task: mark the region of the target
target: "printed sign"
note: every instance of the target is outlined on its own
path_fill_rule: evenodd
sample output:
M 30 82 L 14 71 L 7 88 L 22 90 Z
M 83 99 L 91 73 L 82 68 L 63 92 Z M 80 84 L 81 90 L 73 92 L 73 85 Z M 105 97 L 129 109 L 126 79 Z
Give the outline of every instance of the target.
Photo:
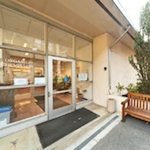
M 79 73 L 78 76 L 78 80 L 81 81 L 87 81 L 87 73 Z
M 27 85 L 28 83 L 28 78 L 14 78 L 14 85 Z
M 34 84 L 45 84 L 45 77 L 36 77 L 38 78 L 34 78 Z

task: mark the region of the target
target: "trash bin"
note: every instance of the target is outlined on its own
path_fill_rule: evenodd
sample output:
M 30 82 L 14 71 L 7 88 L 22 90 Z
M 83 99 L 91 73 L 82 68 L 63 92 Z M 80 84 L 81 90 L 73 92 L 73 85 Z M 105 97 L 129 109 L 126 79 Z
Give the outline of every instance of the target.
M 107 111 L 110 113 L 114 113 L 116 110 L 116 100 L 112 98 L 110 99 L 108 99 L 107 102 Z
M 78 95 L 78 100 L 82 101 L 83 97 L 83 95 L 84 94 L 80 93 Z
M 12 111 L 12 106 L 0 106 L 0 128 L 4 127 L 5 126 L 10 123 L 10 114 Z

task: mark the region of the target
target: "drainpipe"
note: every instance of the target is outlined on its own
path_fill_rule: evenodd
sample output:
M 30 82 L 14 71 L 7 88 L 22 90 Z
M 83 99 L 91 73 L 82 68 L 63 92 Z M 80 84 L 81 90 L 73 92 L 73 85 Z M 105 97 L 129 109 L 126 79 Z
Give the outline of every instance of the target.
M 120 41 L 121 38 L 128 32 L 131 27 L 130 25 L 129 25 L 125 32 L 110 46 L 108 50 L 108 72 L 109 84 L 108 82 L 109 86 L 109 92 L 110 94 L 111 86 L 111 49 L 116 45 L 118 41 Z

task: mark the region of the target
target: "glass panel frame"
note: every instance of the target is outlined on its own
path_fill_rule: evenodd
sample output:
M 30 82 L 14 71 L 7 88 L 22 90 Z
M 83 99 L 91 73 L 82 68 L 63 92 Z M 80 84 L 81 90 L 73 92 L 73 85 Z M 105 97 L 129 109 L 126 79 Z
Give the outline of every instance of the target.
M 54 57 L 50 56 L 48 56 L 48 65 L 49 63 L 48 76 L 49 76 L 51 80 L 49 80 L 48 87 L 50 91 L 49 92 L 50 96 L 49 97 L 49 109 L 50 107 L 49 115 L 49 119 L 55 118 L 59 116 L 68 112 L 70 112 L 74 110 L 75 106 L 75 79 L 74 81 L 75 77 L 75 61 L 70 59 Z M 66 62 L 71 62 L 72 66 L 71 71 L 72 75 L 71 76 L 71 82 L 72 84 L 71 89 L 64 90 L 60 91 L 57 91 L 53 90 L 53 73 L 52 69 L 53 71 L 52 65 L 53 67 L 53 60 L 65 61 Z M 60 94 L 60 95 L 64 93 L 71 93 L 72 101 L 70 104 L 71 105 L 65 105 L 67 106 L 56 109 L 53 109 L 54 104 L 53 103 L 53 95 L 55 94 L 57 94 L 55 95 Z
M 88 41 L 78 37 L 76 37 L 75 40 L 75 49 L 76 47 L 75 54 L 76 54 L 75 58 L 78 60 L 80 60 L 92 62 L 92 43 Z
M 48 26 L 48 54 L 53 55 L 64 57 L 70 58 L 74 58 L 74 36 L 71 34 L 62 30 L 52 26 Z
M 22 120 L 41 115 L 45 113 L 45 99 L 41 99 L 41 95 L 45 95 L 45 86 L 40 86 L 38 87 L 24 87 L 19 88 L 1 89 L 0 92 L 0 105 L 4 110 L 6 109 L 9 111 L 4 111 L 4 114 L 7 116 L 0 116 L 5 120 L 6 118 L 7 123 L 4 121 L 0 128 L 4 127 L 15 122 L 22 121 Z M 39 93 L 39 88 L 42 89 Z M 36 89 L 34 88 L 38 88 L 38 90 Z M 42 100 L 42 104 L 41 102 Z M 1 119 L 0 121 L 2 121 Z
M 81 61 L 76 61 L 76 101 L 77 105 L 78 103 L 93 99 L 93 78 L 92 69 L 93 71 L 92 66 L 93 68 L 92 64 L 93 63 Z
M 6 50 L 0 50 L 2 52 L 0 60 L 0 86 L 6 85 L 8 86 L 12 86 L 12 85 L 16 86 L 21 85 L 38 84 L 45 84 L 46 77 L 45 76 L 45 62 L 46 56 L 32 53 L 26 53 L 22 51 L 18 51 L 8 50 L 4 49 Z M 38 82 L 37 80 L 38 78 Z

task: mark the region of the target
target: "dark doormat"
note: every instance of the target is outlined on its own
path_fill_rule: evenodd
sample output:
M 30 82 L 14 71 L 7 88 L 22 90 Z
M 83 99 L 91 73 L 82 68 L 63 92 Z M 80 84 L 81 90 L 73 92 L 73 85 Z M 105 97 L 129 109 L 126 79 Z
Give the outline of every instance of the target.
M 86 124 L 95 119 L 100 116 L 84 108 L 82 108 L 80 109 L 75 111 L 60 117 L 49 121 L 47 121 L 43 123 L 36 126 L 37 131 L 43 148 L 45 148 L 58 140 L 72 132 Z
M 69 103 L 63 101 L 58 98 L 53 97 L 53 109 L 55 109 L 65 106 L 69 105 Z
M 61 100 L 57 98 L 53 97 L 53 108 L 55 109 L 65 106 L 70 105 L 68 103 Z M 36 104 L 42 109 L 43 109 L 44 112 L 45 110 L 45 96 L 36 96 L 38 97 L 33 97 L 37 100 Z

